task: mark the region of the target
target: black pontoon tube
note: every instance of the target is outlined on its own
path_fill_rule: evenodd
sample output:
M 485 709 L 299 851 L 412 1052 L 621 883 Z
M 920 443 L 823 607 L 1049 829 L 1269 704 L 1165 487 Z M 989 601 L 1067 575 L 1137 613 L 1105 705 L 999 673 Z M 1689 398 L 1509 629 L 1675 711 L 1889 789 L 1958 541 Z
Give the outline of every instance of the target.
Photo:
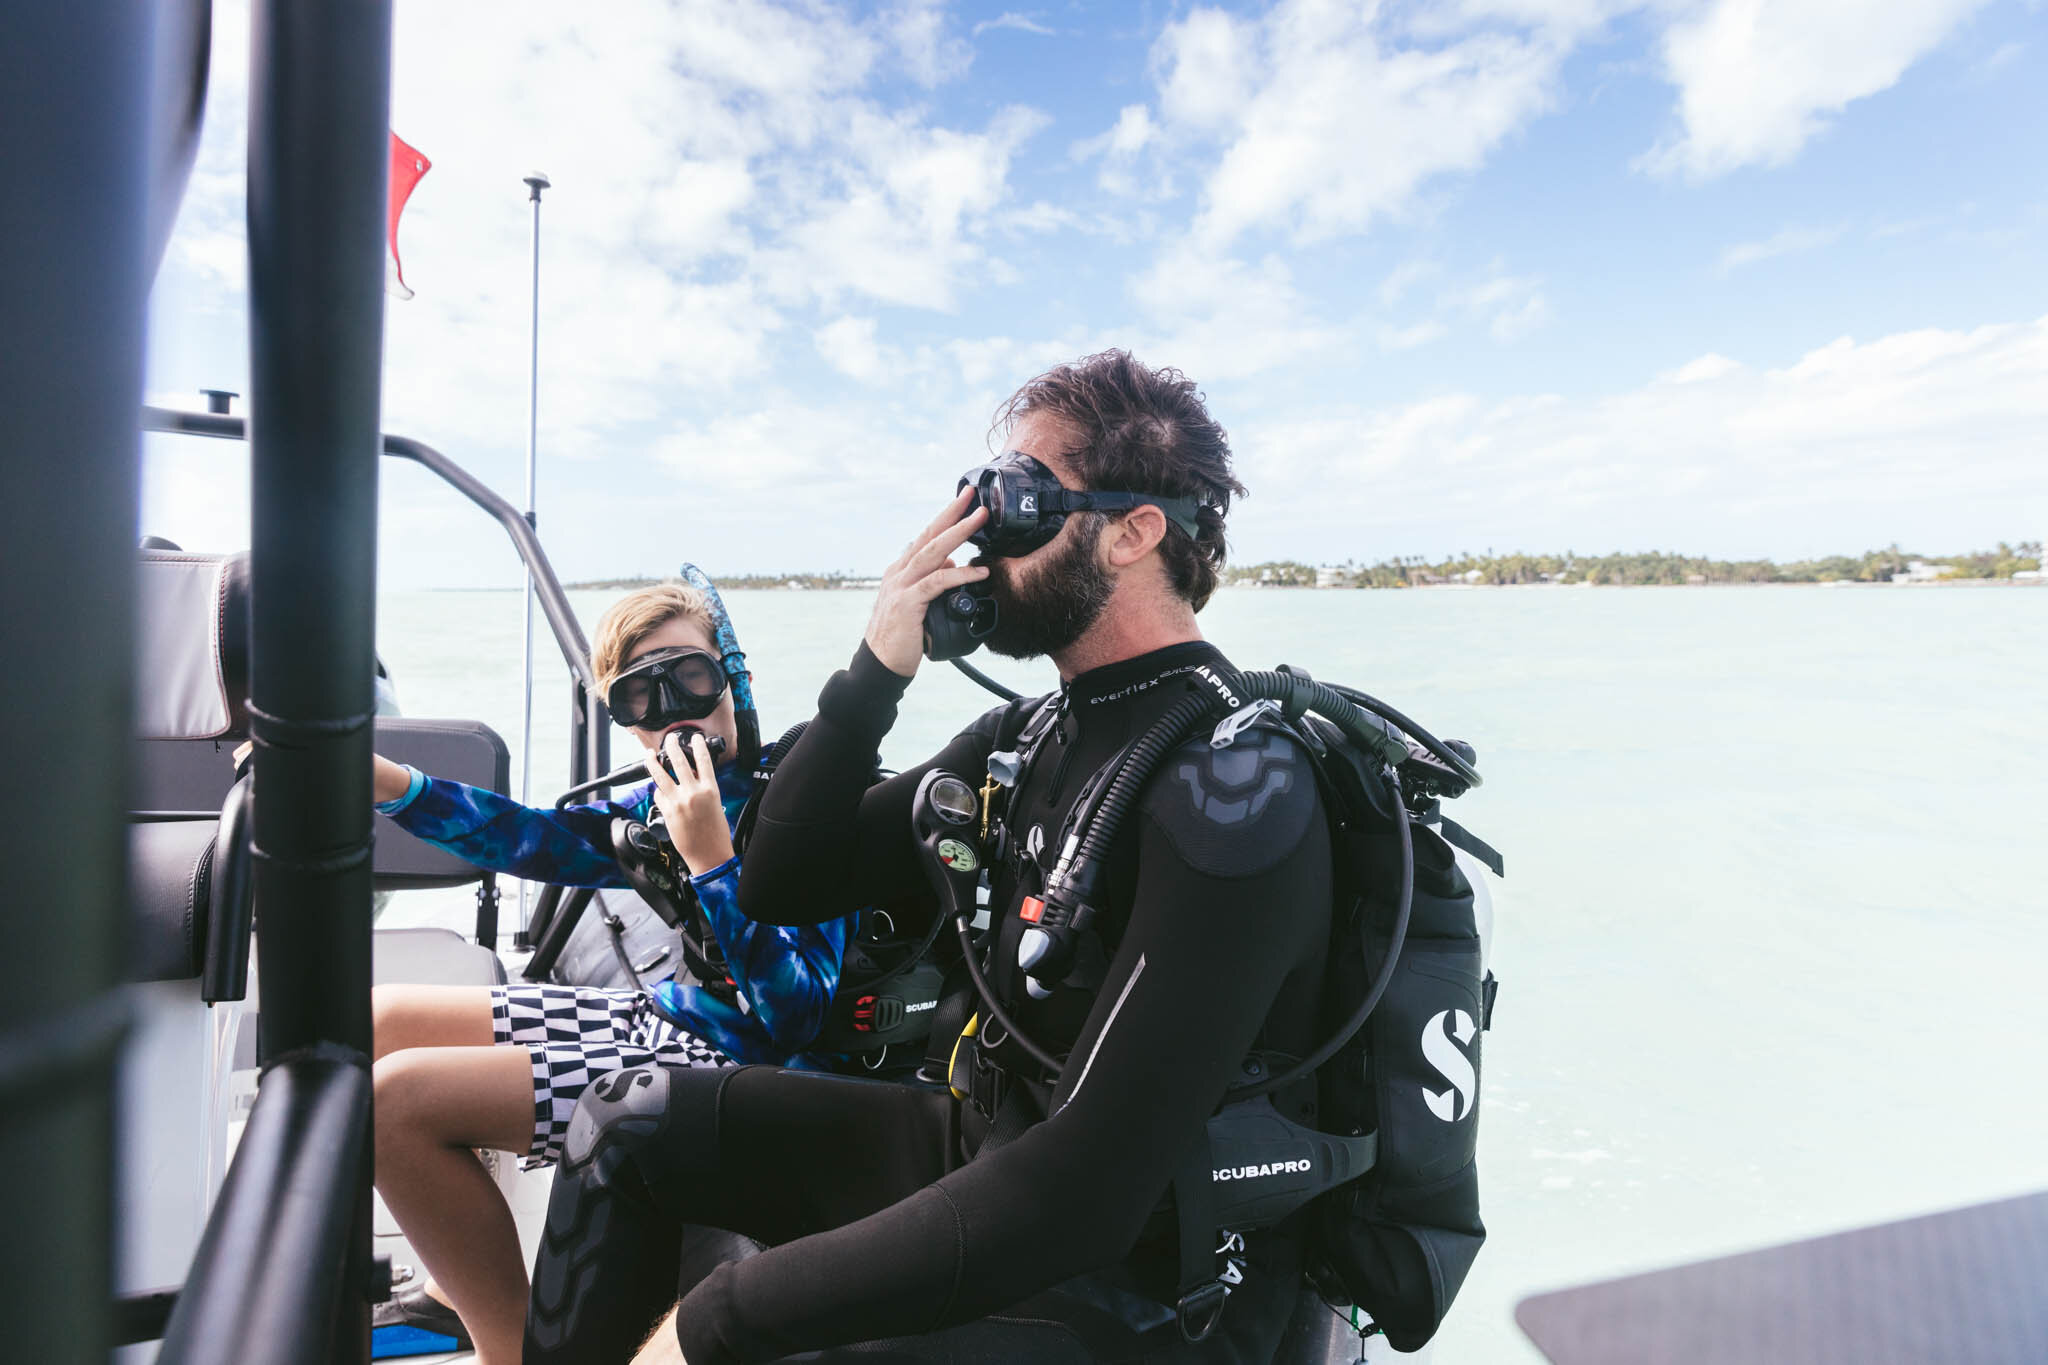
M 337 1319 L 351 1315 L 361 1324 L 363 1304 L 342 1315 L 344 1290 L 361 1293 L 361 1282 L 347 1272 L 359 1196 L 358 1172 L 367 1165 L 371 1079 L 366 1057 L 346 1049 L 322 1044 L 282 1058 L 264 1072 L 253 1108 L 186 1281 L 171 1313 L 158 1361 L 164 1365 L 233 1360 L 238 1365 L 298 1365 L 333 1360 L 337 1326 L 367 1339 L 366 1325 L 349 1329 Z
M 361 1053 L 362 1082 L 342 1105 L 319 1108 L 321 1126 L 291 1132 L 290 1170 L 301 1150 L 347 1165 L 318 1177 L 340 1206 L 281 1200 L 271 1240 L 239 1242 L 238 1256 L 271 1256 L 276 1304 L 330 1302 L 324 1341 L 309 1340 L 305 1324 L 266 1312 L 191 1340 L 193 1359 L 366 1361 L 372 1237 L 369 1151 L 341 1142 L 341 1125 L 366 1124 L 371 1041 L 372 771 L 377 534 L 390 78 L 391 0 L 255 0 L 250 17 L 247 202 L 251 485 L 249 730 L 254 743 L 252 835 L 261 1008 L 258 1055 L 268 1062 L 326 1043 Z M 308 1248 L 296 1261 L 275 1254 L 285 1244 Z M 217 1206 L 208 1233 L 224 1221 Z
M 126 943 L 126 806 L 136 594 L 132 550 L 137 503 L 137 445 L 130 416 L 142 393 L 153 123 L 150 59 L 159 6 L 79 0 L 66 4 L 0 3 L 0 162 L 9 183 L 0 217 L 0 409 L 12 416 L 0 438 L 0 539 L 14 568 L 0 582 L 0 613 L 10 665 L 0 677 L 0 746 L 13 776 L 0 795 L 0 858 L 7 870 L 6 936 L 12 970 L 0 1001 L 0 1229 L 0 1280 L 8 1359 L 63 1362 L 107 1359 L 111 1243 L 115 1229 L 113 1092 L 116 1059 L 126 1030 L 128 994 L 119 987 Z M 52 774 L 92 773 L 53 800 Z M 56 661 L 84 661 L 52 687 Z

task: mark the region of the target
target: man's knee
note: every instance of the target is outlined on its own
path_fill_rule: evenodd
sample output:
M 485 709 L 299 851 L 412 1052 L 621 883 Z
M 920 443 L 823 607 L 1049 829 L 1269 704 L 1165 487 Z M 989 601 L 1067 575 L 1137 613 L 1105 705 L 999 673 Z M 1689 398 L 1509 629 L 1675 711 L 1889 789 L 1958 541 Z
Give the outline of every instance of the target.
M 658 1064 L 628 1068 L 600 1076 L 585 1089 L 566 1129 L 563 1145 L 563 1165 L 570 1170 L 584 1167 L 600 1150 L 630 1153 L 659 1131 L 671 1101 L 671 1072 Z

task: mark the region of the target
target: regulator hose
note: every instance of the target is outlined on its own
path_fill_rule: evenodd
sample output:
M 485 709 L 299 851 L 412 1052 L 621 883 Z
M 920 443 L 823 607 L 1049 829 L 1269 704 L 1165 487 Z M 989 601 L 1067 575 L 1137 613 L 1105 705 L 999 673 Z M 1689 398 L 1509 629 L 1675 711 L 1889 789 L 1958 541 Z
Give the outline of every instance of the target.
M 1472 788 L 1483 784 L 1483 778 L 1474 765 L 1461 753 L 1420 726 L 1391 706 L 1361 691 L 1338 684 L 1327 684 L 1330 689 L 1360 708 L 1379 716 L 1410 736 L 1451 769 Z
M 998 1001 L 977 960 L 970 922 L 966 917 L 955 919 L 965 967 L 983 1009 L 991 1020 L 1000 1026 L 1045 1072 L 1050 1081 L 1056 1082 L 1064 1064 L 1022 1031 Z M 989 937 L 991 944 L 996 940 L 992 933 Z

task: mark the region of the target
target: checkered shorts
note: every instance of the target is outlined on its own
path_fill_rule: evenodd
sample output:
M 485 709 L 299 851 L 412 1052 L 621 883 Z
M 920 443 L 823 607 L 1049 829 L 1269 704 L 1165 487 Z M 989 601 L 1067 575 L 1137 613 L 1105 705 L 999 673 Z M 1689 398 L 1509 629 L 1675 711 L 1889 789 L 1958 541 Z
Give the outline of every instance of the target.
M 491 988 L 494 1043 L 524 1045 L 531 1055 L 534 1096 L 534 1136 L 524 1164 L 529 1167 L 557 1162 L 569 1120 L 585 1088 L 599 1076 L 630 1067 L 651 1064 L 691 1067 L 731 1066 L 731 1061 L 705 1041 L 671 1023 L 654 1010 L 651 999 L 631 989 L 608 989 L 520 983 Z

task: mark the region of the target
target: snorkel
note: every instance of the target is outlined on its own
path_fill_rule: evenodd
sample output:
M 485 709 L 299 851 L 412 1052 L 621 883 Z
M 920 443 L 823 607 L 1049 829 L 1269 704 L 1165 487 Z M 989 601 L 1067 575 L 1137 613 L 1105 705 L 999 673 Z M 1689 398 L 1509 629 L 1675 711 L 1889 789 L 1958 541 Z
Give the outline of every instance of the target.
M 751 689 L 751 676 L 720 592 L 708 575 L 693 562 L 684 561 L 679 570 L 681 578 L 708 598 L 714 619 L 713 638 L 728 680 L 733 700 L 738 746 L 734 759 L 737 768 L 750 768 L 758 758 L 760 746 L 759 719 Z

